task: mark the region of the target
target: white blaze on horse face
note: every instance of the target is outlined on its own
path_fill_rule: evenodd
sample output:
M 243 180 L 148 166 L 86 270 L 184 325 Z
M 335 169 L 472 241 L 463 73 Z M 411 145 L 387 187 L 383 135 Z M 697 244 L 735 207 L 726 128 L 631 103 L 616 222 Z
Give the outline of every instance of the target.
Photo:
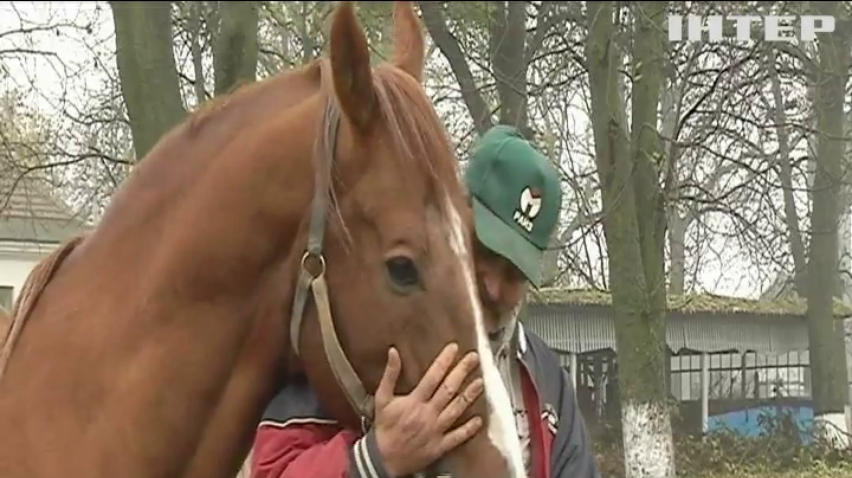
M 521 444 L 517 433 L 516 424 L 508 392 L 497 367 L 485 329 L 483 312 L 479 298 L 473 271 L 470 265 L 471 259 L 464 237 L 464 227 L 459 212 L 448 198 L 446 209 L 449 214 L 450 247 L 458 257 L 475 322 L 478 352 L 484 381 L 486 398 L 490 411 L 489 415 L 488 436 L 492 443 L 506 459 L 510 470 L 510 478 L 526 478 L 525 469 L 522 456 Z

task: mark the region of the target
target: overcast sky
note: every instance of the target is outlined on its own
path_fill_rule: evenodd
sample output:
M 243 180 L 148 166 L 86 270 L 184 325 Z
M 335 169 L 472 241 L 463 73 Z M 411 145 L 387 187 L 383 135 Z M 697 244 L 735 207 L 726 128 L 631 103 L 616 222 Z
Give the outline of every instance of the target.
M 103 69 L 95 66 L 94 59 L 99 56 L 105 60 L 113 61 L 108 54 L 115 50 L 112 38 L 112 21 L 108 6 L 102 2 L 13 2 L 5 1 L 0 3 L 0 60 L 10 74 L 3 77 L 4 87 L 26 92 L 29 105 L 38 107 L 43 113 L 52 114 L 63 107 L 61 101 L 78 102 L 88 89 L 94 89 L 103 78 Z M 21 31 L 33 32 L 29 34 L 18 33 Z M 23 49 L 30 53 L 20 53 Z

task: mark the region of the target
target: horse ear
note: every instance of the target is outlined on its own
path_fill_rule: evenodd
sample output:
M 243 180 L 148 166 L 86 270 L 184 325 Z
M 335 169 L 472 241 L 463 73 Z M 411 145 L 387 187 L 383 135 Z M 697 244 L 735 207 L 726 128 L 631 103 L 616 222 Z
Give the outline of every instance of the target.
M 369 134 L 377 116 L 377 99 L 373 84 L 369 50 L 366 37 L 356 17 L 352 1 L 339 2 L 332 21 L 330 33 L 330 59 L 334 89 L 342 111 L 352 124 L 356 131 L 362 134 Z
M 424 74 L 426 49 L 424 36 L 422 32 L 420 22 L 415 12 L 411 1 L 394 1 L 393 26 L 394 52 L 393 64 L 409 74 L 421 83 Z

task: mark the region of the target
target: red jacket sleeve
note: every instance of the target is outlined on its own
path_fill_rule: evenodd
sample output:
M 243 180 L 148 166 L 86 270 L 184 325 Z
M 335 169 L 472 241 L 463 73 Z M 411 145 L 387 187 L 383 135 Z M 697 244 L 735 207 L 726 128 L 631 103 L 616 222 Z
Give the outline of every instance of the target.
M 298 423 L 284 426 L 262 424 L 258 429 L 253 449 L 251 467 L 251 478 L 389 478 L 378 457 L 375 439 L 372 432 L 361 438 L 356 434 L 329 424 L 312 424 Z

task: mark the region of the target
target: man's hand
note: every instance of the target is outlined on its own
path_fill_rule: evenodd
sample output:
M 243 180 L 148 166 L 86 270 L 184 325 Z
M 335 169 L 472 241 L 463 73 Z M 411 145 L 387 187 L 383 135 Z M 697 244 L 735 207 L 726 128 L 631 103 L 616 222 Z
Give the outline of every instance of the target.
M 375 422 L 373 427 L 378 447 L 386 469 L 391 476 L 400 477 L 421 471 L 440 457 L 471 438 L 482 427 L 482 418 L 474 417 L 455 429 L 449 429 L 469 406 L 483 392 L 484 384 L 481 378 L 474 379 L 463 392 L 459 393 L 466 378 L 478 366 L 478 355 L 472 352 L 467 355 L 447 374 L 458 352 L 457 344 L 450 344 L 440 353 L 415 389 L 409 395 L 395 396 L 394 391 L 401 368 L 399 353 L 393 348 L 389 350 L 387 366 L 375 397 Z

